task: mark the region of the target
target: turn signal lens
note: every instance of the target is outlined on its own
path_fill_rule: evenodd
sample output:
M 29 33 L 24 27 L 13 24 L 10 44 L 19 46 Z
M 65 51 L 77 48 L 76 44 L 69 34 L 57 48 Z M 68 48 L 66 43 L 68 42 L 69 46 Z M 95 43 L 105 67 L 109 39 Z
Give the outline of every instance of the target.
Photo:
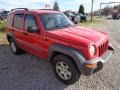
M 97 66 L 97 64 L 86 64 L 85 66 L 88 68 L 96 68 Z

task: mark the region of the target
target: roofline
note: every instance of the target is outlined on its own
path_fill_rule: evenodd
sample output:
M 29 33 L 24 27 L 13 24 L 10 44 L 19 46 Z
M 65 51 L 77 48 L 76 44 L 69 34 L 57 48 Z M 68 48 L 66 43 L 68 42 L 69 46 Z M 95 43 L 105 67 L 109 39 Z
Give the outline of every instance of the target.
M 44 13 L 44 11 L 46 11 L 50 12 L 50 10 L 52 14 L 54 12 L 58 12 L 60 11 L 56 11 L 52 9 L 35 9 L 22 8 L 14 8 L 16 9 L 12 9 L 9 14 L 14 13 L 20 12 L 18 13 L 29 11 L 29 12 L 33 12 L 40 13 L 39 10 L 41 10 L 42 13 Z M 52 11 L 53 11 L 53 12 L 52 13 Z M 43 11 L 43 12 L 42 12 L 42 11 Z

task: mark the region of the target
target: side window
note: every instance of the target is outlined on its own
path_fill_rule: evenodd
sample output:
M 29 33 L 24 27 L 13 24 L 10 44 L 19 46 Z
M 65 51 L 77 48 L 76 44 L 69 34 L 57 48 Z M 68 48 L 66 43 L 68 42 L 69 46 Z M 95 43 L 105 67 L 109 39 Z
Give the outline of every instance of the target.
M 16 28 L 21 29 L 22 27 L 22 18 L 23 14 L 16 14 L 14 18 L 14 22 L 13 26 Z
M 29 27 L 36 28 L 38 31 L 38 28 L 34 15 L 25 15 L 25 24 L 24 28 L 26 31 Z
M 8 16 L 7 20 L 7 24 L 8 26 L 12 26 L 13 20 L 13 14 L 12 13 Z

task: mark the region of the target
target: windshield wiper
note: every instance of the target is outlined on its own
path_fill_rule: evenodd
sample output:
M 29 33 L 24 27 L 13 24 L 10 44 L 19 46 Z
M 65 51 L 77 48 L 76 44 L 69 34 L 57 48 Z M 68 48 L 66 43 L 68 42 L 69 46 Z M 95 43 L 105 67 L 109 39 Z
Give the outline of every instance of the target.
M 70 24 L 68 24 L 63 26 L 61 27 L 72 27 L 72 25 Z
M 55 25 L 57 26 L 47 28 L 51 30 L 53 29 L 57 29 L 61 27 L 59 26 Z

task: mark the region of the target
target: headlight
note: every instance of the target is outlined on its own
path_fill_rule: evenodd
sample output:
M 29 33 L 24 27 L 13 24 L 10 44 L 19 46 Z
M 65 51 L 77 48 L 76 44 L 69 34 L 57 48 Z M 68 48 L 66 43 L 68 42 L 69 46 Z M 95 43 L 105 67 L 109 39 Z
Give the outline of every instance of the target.
M 95 46 L 91 45 L 89 48 L 89 52 L 92 57 L 95 53 Z

